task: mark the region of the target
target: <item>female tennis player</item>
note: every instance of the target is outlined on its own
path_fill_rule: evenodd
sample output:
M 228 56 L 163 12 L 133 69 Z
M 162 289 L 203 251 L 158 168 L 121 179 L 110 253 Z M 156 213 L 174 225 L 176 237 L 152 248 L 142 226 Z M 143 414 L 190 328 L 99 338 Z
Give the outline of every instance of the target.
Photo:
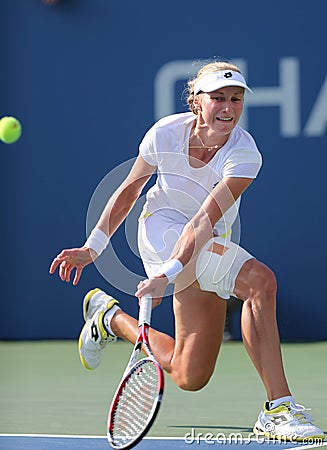
M 196 392 L 207 384 L 214 370 L 223 335 L 227 301 L 231 295 L 243 300 L 241 323 L 244 345 L 265 387 L 267 399 L 254 427 L 255 432 L 272 437 L 302 440 L 325 437 L 322 430 L 315 426 L 303 407 L 295 403 L 284 374 L 276 316 L 276 280 L 273 271 L 231 240 L 231 228 L 237 217 L 241 195 L 250 186 L 260 170 L 262 159 L 252 136 L 237 124 L 242 112 L 245 92 L 250 90 L 238 67 L 228 62 L 219 61 L 203 65 L 195 78 L 188 82 L 188 103 L 191 111 L 166 117 L 158 121 L 146 134 L 140 145 L 139 154 L 128 176 L 109 200 L 94 230 L 81 248 L 63 250 L 52 262 L 50 273 L 54 273 L 59 265 L 60 278 L 68 283 L 75 269 L 73 284 L 77 284 L 84 268 L 94 260 L 107 246 L 110 238 L 125 218 L 152 174 L 157 171 L 157 182 L 148 192 L 145 206 L 139 221 L 138 244 L 148 280 L 139 284 L 136 294 L 138 298 L 148 293 L 153 297 L 153 307 L 160 303 L 168 283 L 174 283 L 173 307 L 175 322 L 175 338 L 151 329 L 150 340 L 154 354 L 165 370 L 180 388 Z M 93 289 L 84 298 L 84 324 L 79 341 L 79 350 L 82 363 L 88 369 L 95 369 L 101 361 L 106 344 L 117 336 L 134 344 L 137 336 L 137 320 L 121 310 L 117 301 L 99 289 Z

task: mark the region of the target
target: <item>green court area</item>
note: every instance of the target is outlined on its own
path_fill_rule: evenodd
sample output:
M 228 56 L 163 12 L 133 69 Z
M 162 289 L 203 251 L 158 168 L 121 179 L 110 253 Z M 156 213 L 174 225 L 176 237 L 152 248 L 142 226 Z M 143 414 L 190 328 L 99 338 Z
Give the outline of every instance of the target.
M 107 413 L 112 396 L 124 369 L 131 351 L 131 345 L 121 341 L 109 346 L 105 353 L 102 365 L 94 371 L 89 371 L 83 368 L 79 360 L 76 341 L 38 341 L 36 342 L 0 342 L 0 358 L 1 362 L 0 379 L 0 433 L 33 434 L 105 435 Z M 177 388 L 167 376 L 164 400 L 156 421 L 148 436 L 166 436 L 183 437 L 188 433 L 223 433 L 227 436 L 231 433 L 241 433 L 248 437 L 258 413 L 265 399 L 265 392 L 241 342 L 225 342 L 222 347 L 215 373 L 207 387 L 197 393 L 185 392 Z M 282 348 L 286 371 L 296 401 L 310 407 L 318 425 L 327 432 L 327 342 L 283 344 Z

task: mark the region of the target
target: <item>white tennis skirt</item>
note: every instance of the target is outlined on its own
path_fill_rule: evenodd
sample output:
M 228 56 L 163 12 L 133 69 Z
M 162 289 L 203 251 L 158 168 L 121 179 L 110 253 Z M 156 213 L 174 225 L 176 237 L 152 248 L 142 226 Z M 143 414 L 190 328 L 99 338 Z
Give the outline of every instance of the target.
M 202 290 L 215 292 L 220 298 L 229 299 L 234 293 L 235 284 L 238 273 L 246 261 L 253 258 L 253 256 L 235 243 L 231 241 L 229 237 L 214 237 L 205 244 L 197 257 L 196 266 L 196 276 Z M 154 213 L 143 211 L 139 219 L 138 236 L 138 244 L 140 253 L 147 276 L 150 277 L 159 272 L 162 264 L 169 259 L 180 236 L 187 221 L 182 214 L 171 209 L 166 208 Z

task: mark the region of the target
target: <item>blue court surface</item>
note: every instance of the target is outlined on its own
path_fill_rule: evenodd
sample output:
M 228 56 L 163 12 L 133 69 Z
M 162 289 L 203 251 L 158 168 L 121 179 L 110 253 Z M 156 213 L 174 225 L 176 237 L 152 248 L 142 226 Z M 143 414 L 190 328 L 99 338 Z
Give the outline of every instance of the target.
M 293 442 L 265 441 L 259 438 L 256 440 L 231 438 L 229 441 L 223 442 L 220 438 L 210 436 L 208 439 L 202 438 L 188 441 L 184 438 L 144 438 L 135 448 L 142 450 L 184 450 L 194 448 L 210 448 L 220 446 L 221 448 L 228 446 L 230 450 L 234 450 L 240 447 L 246 447 L 250 450 L 264 450 L 273 449 L 280 450 L 284 449 L 291 450 L 300 449 L 327 448 L 327 442 L 319 443 L 310 443 L 304 444 Z M 72 450 L 77 449 L 82 450 L 86 449 L 103 450 L 111 449 L 105 437 L 89 436 L 66 436 L 44 435 L 25 435 L 3 434 L 0 437 L 0 449 L 5 450 L 41 450 L 45 449 L 50 450 Z

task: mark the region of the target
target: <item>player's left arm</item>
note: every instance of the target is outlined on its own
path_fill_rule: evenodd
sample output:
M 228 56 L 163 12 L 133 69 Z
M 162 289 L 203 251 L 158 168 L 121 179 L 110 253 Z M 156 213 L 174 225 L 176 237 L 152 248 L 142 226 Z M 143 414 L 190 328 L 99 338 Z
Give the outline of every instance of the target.
M 245 190 L 249 187 L 253 180 L 252 178 L 231 177 L 222 179 L 206 198 L 201 207 L 191 220 L 187 223 L 176 245 L 173 253 L 170 259 L 176 259 L 180 261 L 184 267 L 196 256 L 206 242 L 212 238 L 214 225 L 235 202 Z M 137 297 L 150 293 L 153 297 L 158 299 L 157 304 L 162 296 L 168 283 L 168 280 L 164 273 L 159 272 L 145 284 L 141 282 L 136 293 Z
M 171 257 L 180 260 L 184 267 L 193 257 L 197 255 L 199 251 L 203 246 L 212 236 L 213 228 L 216 223 L 223 215 L 235 202 L 245 190 L 249 187 L 253 180 L 249 178 L 224 178 L 213 190 L 207 197 L 201 207 L 192 219 L 187 223 L 179 240 L 177 249 Z

